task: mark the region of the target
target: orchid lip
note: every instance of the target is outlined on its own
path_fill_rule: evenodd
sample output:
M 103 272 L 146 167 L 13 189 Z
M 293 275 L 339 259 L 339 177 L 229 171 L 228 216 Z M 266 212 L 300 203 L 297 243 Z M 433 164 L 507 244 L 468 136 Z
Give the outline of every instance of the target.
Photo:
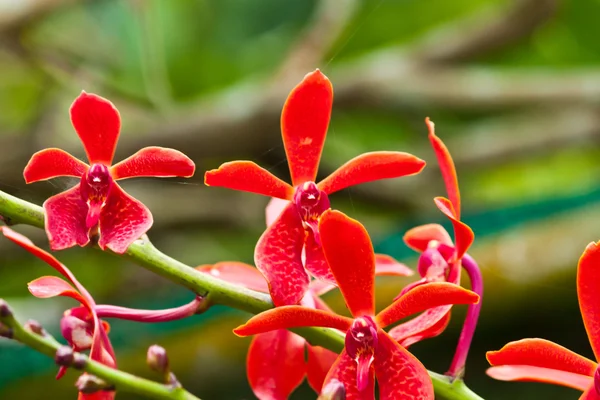
M 99 220 L 101 210 L 105 203 L 113 183 L 113 179 L 107 166 L 103 164 L 93 164 L 86 173 L 82 176 L 81 183 L 81 195 L 83 200 L 87 203 L 89 207 L 86 219 L 86 227 L 89 229 L 97 225 Z
M 345 343 L 345 348 L 348 354 L 357 364 L 357 387 L 360 392 L 368 386 L 370 368 L 373 361 L 378 342 L 377 331 L 377 327 L 373 319 L 369 316 L 364 316 L 355 319 L 346 334 Z
M 293 199 L 293 202 L 296 206 L 300 214 L 303 221 L 306 222 L 317 220 L 324 211 L 330 208 L 330 202 L 327 193 L 319 189 L 315 183 L 315 182 L 310 181 L 304 183 L 296 188 Z

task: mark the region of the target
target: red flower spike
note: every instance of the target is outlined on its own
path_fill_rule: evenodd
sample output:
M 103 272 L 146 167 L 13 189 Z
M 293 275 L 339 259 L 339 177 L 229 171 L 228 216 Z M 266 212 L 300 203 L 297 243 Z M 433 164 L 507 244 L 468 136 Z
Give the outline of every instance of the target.
M 425 166 L 425 162 L 411 154 L 400 152 L 387 152 L 381 151 L 362 154 L 347 162 L 318 184 L 319 189 L 328 194 L 336 192 L 345 188 L 367 182 L 383 179 L 394 178 L 412 175 L 419 173 Z
M 579 399 L 600 399 L 600 369 L 598 364 L 563 347 L 542 339 L 526 339 L 505 345 L 501 350 L 488 352 L 487 357 L 492 367 L 487 372 L 491 377 L 503 380 L 514 380 L 537 381 L 562 385 L 579 389 L 585 392 Z M 600 243 L 592 243 L 587 246 L 578 263 L 577 282 L 577 290 L 580 308 L 590 343 L 598 360 L 600 316 L 597 291 L 599 287 L 598 281 L 599 277 L 598 270 L 600 266 Z M 589 382 L 589 387 L 584 387 L 585 381 Z
M 222 164 L 218 169 L 209 170 L 205 174 L 205 184 L 209 186 L 226 187 L 235 190 L 245 191 L 287 200 L 291 199 L 294 190 L 290 185 L 276 177 L 268 171 L 254 163 L 249 161 L 235 161 Z
M 281 118 L 281 124 L 282 136 L 290 170 L 293 186 L 298 186 L 305 182 L 315 180 L 324 143 L 330 119 L 333 97 L 333 90 L 330 80 L 317 69 L 313 72 L 306 75 L 302 81 L 290 93 L 284 105 Z
M 248 353 L 247 363 L 248 379 L 251 387 L 255 395 L 261 400 L 286 400 L 290 395 L 303 380 L 306 374 L 306 364 L 304 358 L 305 339 L 286 330 L 277 330 L 255 336 L 252 341 Z
M 455 215 L 456 219 L 460 219 L 461 207 L 460 194 L 457 175 L 455 166 L 449 151 L 445 145 L 435 134 L 435 124 L 427 117 L 425 121 L 429 131 L 429 139 L 434 150 L 450 201 L 451 202 L 456 213 Z
M 260 272 L 264 275 L 269 284 L 270 293 L 274 304 L 278 306 L 298 303 L 306 292 L 310 279 L 302 263 L 301 253 L 304 244 L 305 232 L 300 218 L 293 204 L 290 204 L 282 213 L 274 224 L 267 228 L 257 243 L 255 250 L 255 263 Z
M 63 176 L 76 176 L 81 178 L 80 184 L 48 199 L 44 203 L 46 231 L 52 250 L 61 250 L 75 245 L 86 246 L 90 241 L 90 235 L 99 232 L 100 237 L 98 242 L 101 248 L 107 247 L 118 253 L 124 253 L 129 245 L 146 232 L 152 226 L 152 216 L 145 206 L 127 194 L 116 184 L 114 180 L 142 176 L 168 177 L 173 176 L 190 177 L 194 172 L 194 164 L 190 159 L 176 150 L 153 147 L 145 148 L 110 168 L 120 131 L 120 119 L 118 111 L 109 101 L 96 95 L 83 92 L 71 106 L 71 120 L 84 146 L 90 166 L 59 149 L 47 149 L 34 154 L 24 170 L 24 176 L 27 183 Z
M 403 237 L 404 241 L 408 247 L 416 251 L 421 252 L 425 251 L 428 247 L 430 242 L 434 241 L 451 246 L 453 245 L 452 240 L 446 230 L 440 224 L 427 224 L 425 225 L 417 226 L 407 231 Z
M 359 222 L 350 218 L 338 211 L 328 210 L 321 216 L 319 227 L 325 256 L 337 283 L 344 297 L 347 306 L 353 316 L 373 315 L 375 306 L 374 297 L 374 283 L 375 261 L 373 249 L 368 233 Z

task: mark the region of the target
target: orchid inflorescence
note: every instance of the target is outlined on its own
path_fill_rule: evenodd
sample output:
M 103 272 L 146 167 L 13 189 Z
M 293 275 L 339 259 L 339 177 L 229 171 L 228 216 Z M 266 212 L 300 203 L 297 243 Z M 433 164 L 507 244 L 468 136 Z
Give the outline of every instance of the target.
M 375 308 L 375 276 L 380 275 L 411 276 L 414 270 L 386 255 L 375 254 L 368 232 L 360 222 L 331 207 L 329 195 L 345 188 L 370 181 L 414 175 L 422 171 L 426 162 L 408 153 L 388 151 L 366 153 L 353 158 L 320 182 L 315 181 L 334 101 L 331 82 L 318 69 L 308 75 L 291 91 L 281 115 L 281 133 L 291 175 L 291 186 L 251 161 L 231 161 L 205 173 L 205 184 L 256 193 L 272 198 L 266 210 L 267 227 L 255 246 L 253 266 L 230 260 L 167 273 L 219 279 L 235 291 L 268 294 L 274 307 L 262 311 L 232 331 L 239 336 L 253 336 L 247 356 L 247 375 L 252 392 L 261 400 L 286 400 L 305 378 L 320 399 L 374 400 L 377 386 L 380 399 L 434 399 L 434 383 L 424 365 L 406 349 L 417 342 L 442 334 L 449 322 L 453 305 L 468 305 L 467 314 L 446 383 L 461 382 L 481 306 L 483 283 L 478 265 L 467 252 L 474 240 L 473 232 L 461 219 L 461 200 L 456 170 L 448 149 L 435 132 L 433 121 L 425 120 L 429 136 L 444 181 L 447 197 L 436 197 L 433 202 L 454 227 L 452 237 L 440 225 L 430 224 L 412 228 L 403 237 L 408 246 L 420 253 L 416 269 L 421 278 L 401 289 L 391 304 L 377 312 Z M 70 108 L 71 122 L 83 144 L 89 165 L 58 149 L 46 149 L 34 154 L 23 172 L 27 183 L 63 176 L 79 177 L 79 184 L 44 201 L 44 225 L 51 250 L 93 245 L 121 254 L 148 240 L 145 235 L 154 223 L 149 209 L 119 187 L 117 180 L 133 177 L 192 177 L 195 167 L 193 161 L 177 150 L 148 146 L 125 160 L 111 165 L 120 131 L 120 113 L 107 99 L 83 91 Z M 143 387 L 156 398 L 189 398 L 170 369 L 166 351 L 156 344 L 148 348 L 148 366 L 163 375 L 162 386 L 140 380 L 130 383 L 117 369 L 117 359 L 109 338 L 110 327 L 106 319 L 116 318 L 151 323 L 181 319 L 205 311 L 213 302 L 210 290 L 197 290 L 191 303 L 167 310 L 137 310 L 118 306 L 96 304 L 92 296 L 63 263 L 6 225 L 0 227 L 4 236 L 48 264 L 63 277 L 45 276 L 28 283 L 29 292 L 40 299 L 66 295 L 80 304 L 65 311 L 60 321 L 61 334 L 69 345 L 55 348 L 59 379 L 69 367 L 85 370 L 76 385 L 81 399 L 113 399 L 118 391 Z M 534 380 L 565 385 L 584 391 L 583 399 L 600 399 L 600 374 L 596 363 L 540 338 L 510 343 L 499 351 L 488 353 L 489 375 L 501 380 Z M 578 291 L 583 318 L 596 358 L 600 357 L 600 274 L 600 245 L 590 244 L 579 262 Z M 5 302 L 0 302 L 0 335 L 51 349 L 59 345 L 35 321 L 20 327 Z M 300 335 L 300 327 L 326 327 L 342 346 L 327 348 Z M 351 317 L 335 313 L 320 296 L 338 288 Z M 460 287 L 463 267 L 470 280 L 471 291 Z M 1 220 L 13 220 L 15 216 L 8 213 Z M 88 359 L 79 353 L 90 350 Z M 463 398 L 458 390 L 453 398 Z

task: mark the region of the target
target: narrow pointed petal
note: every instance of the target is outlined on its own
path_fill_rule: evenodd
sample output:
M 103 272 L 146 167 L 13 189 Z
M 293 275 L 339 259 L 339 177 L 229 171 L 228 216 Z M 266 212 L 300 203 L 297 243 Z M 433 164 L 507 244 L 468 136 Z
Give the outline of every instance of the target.
M 403 238 L 407 246 L 416 251 L 421 252 L 425 251 L 432 240 L 449 246 L 453 246 L 452 240 L 446 230 L 440 224 L 427 224 L 412 228 L 406 232 Z
M 600 396 L 597 391 L 595 387 L 592 385 L 592 387 L 588 388 L 582 395 L 579 399 L 580 400 L 600 400 Z
M 273 224 L 286 207 L 289 205 L 290 201 L 288 200 L 284 200 L 279 198 L 273 197 L 269 202 L 265 209 L 266 219 L 266 223 L 267 227 Z
M 254 336 L 250 345 L 247 358 L 247 372 L 250 385 L 254 393 L 259 400 L 286 400 L 304 379 L 306 372 L 306 363 L 304 358 L 305 340 L 301 337 L 286 330 L 277 330 Z
M 441 197 L 436 197 L 434 201 L 437 207 L 451 220 L 454 230 L 456 254 L 456 259 L 461 259 L 473 242 L 474 238 L 474 234 L 470 227 L 459 220 L 452 204 L 448 199 Z
M 56 177 L 65 176 L 79 177 L 83 175 L 89 167 L 87 164 L 79 160 L 63 150 L 56 148 L 48 148 L 35 153 L 31 158 L 25 168 L 23 173 L 25 181 L 27 184 L 43 180 L 51 179 Z
M 197 296 L 194 300 L 182 306 L 166 309 L 155 310 L 139 309 L 135 309 L 124 307 L 109 305 L 96 305 L 95 311 L 99 318 L 119 318 L 117 319 L 148 323 L 167 322 L 182 319 L 194 315 L 203 303 L 203 297 Z M 104 323 L 105 329 L 108 323 Z
M 281 123 L 282 137 L 290 170 L 292 182 L 294 187 L 306 182 L 315 180 L 324 143 L 330 119 L 333 97 L 333 90 L 330 80 L 318 70 L 306 75 L 302 81 L 291 91 L 284 105 L 281 117 Z
M 121 161 L 110 168 L 111 174 L 115 180 L 136 177 L 189 177 L 193 176 L 195 169 L 195 165 L 193 161 L 181 152 L 170 148 L 154 147 L 147 147 L 140 150 L 131 156 Z
M 131 244 L 149 230 L 153 223 L 152 215 L 145 205 L 122 190 L 118 184 L 114 183 L 111 188 L 105 204 L 100 215 L 99 223 L 100 237 L 98 244 L 103 250 L 107 247 L 116 253 L 123 254 Z
M 44 276 L 28 283 L 28 289 L 33 296 L 40 298 L 49 298 L 57 296 L 64 296 L 73 298 L 83 304 L 88 302 L 67 282 L 55 276 Z
M 80 190 L 80 184 L 74 187 L 49 198 L 42 204 L 45 211 L 45 228 L 49 241 L 51 249 L 55 251 L 71 247 L 75 245 L 86 246 L 89 242 L 88 230 L 86 226 L 86 220 L 88 209 L 88 205 L 82 200 Z
M 414 274 L 414 271 L 404 264 L 399 262 L 392 257 L 387 255 L 381 254 L 375 254 L 375 275 L 378 276 L 384 275 L 395 276 L 410 276 Z
M 417 174 L 425 167 L 425 162 L 411 154 L 402 152 L 386 152 L 382 151 L 361 154 L 347 162 L 318 184 L 318 188 L 329 194 L 336 192 L 345 188 L 363 183 L 384 179 L 395 178 Z
M 479 302 L 479 296 L 473 292 L 454 284 L 443 282 L 436 282 L 434 283 L 429 283 L 416 287 L 400 297 L 376 316 L 376 321 L 379 327 L 383 328 L 410 315 L 436 307 L 454 304 L 473 304 Z
M 309 384 L 316 393 L 320 393 L 325 379 L 332 366 L 338 357 L 338 354 L 332 351 L 319 346 L 311 346 L 307 344 L 307 351 L 308 355 L 307 366 L 307 379 Z
M 293 187 L 276 177 L 265 169 L 250 161 L 235 161 L 222 164 L 218 169 L 214 169 L 206 172 L 204 180 L 207 186 L 225 187 L 230 189 L 256 193 L 261 195 L 289 200 L 293 194 Z
M 419 341 L 436 336 L 442 333 L 450 319 L 450 314 L 451 306 L 442 306 L 429 309 L 412 319 L 395 327 L 389 331 L 390 336 L 404 347 L 407 347 Z
M 577 287 L 580 309 L 589 340 L 597 360 L 600 360 L 600 245 L 592 242 L 586 248 L 579 261 L 577 273 Z
M 82 142 L 90 164 L 98 163 L 106 165 L 111 165 L 119 136 L 120 128 L 120 117 L 118 111 L 111 102 L 99 96 L 90 93 L 82 92 L 79 97 L 75 100 L 70 109 L 71 121 Z
M 593 377 L 558 370 L 540 367 L 536 367 L 527 365 L 505 365 L 490 368 L 486 371 L 487 375 L 495 379 L 505 381 L 540 382 L 564 386 L 583 391 L 586 391 L 593 383 Z
M 487 352 L 486 356 L 489 362 L 492 366 L 513 365 L 525 365 L 559 370 L 582 375 L 593 376 L 596 369 L 596 363 L 559 345 L 549 341 L 541 339 L 525 339 L 509 343 L 498 351 L 493 351 Z
M 445 185 L 448 197 L 450 200 L 456 213 L 456 218 L 460 220 L 461 207 L 460 194 L 457 175 L 455 166 L 449 151 L 441 139 L 436 136 L 434 123 L 427 117 L 425 121 L 429 131 L 429 139 L 434 150 Z
M 374 365 L 376 378 L 379 386 L 379 396 L 380 400 L 394 400 L 398 399 L 415 400 L 434 400 L 434 394 L 433 385 L 425 367 L 410 353 L 396 342 L 387 334 L 383 331 L 379 329 L 378 336 L 378 343 L 374 359 Z
M 270 292 L 273 302 L 276 306 L 297 304 L 302 298 L 308 288 L 309 276 L 302 263 L 302 249 L 304 245 L 305 231 L 302 222 L 294 204 L 290 204 L 283 212 L 274 224 L 267 228 L 257 243 L 254 256 L 256 265 L 258 269 L 268 281 Z
M 322 246 L 316 242 L 313 232 L 310 230 L 306 237 L 305 248 L 305 268 L 316 278 L 331 283 L 335 284 L 336 282 L 325 257 Z
M 374 291 L 374 283 L 375 261 L 372 244 L 365 228 L 357 221 L 350 218 L 338 211 L 327 210 L 320 218 L 319 227 L 324 254 L 332 272 L 344 297 L 347 306 L 353 316 L 373 315 L 375 306 Z
M 265 279 L 258 269 L 250 265 L 244 263 L 232 261 L 228 261 L 224 262 L 220 262 L 213 265 L 202 265 L 195 268 L 200 271 L 211 275 L 222 280 L 245 287 L 249 289 L 265 293 L 269 291 L 267 283 Z
M 346 393 L 346 400 L 374 400 L 375 373 L 373 368 L 371 368 L 370 377 L 367 388 L 360 392 L 357 387 L 357 362 L 351 358 L 344 349 L 331 368 L 323 384 L 323 387 L 327 385 L 331 380 L 336 379 L 344 385 Z
M 246 323 L 234 329 L 234 333 L 239 336 L 248 336 L 280 329 L 285 329 L 310 326 L 321 327 L 328 327 L 344 331 L 348 330 L 352 323 L 352 319 L 329 312 L 300 306 L 281 306 L 258 314 L 249 319 Z

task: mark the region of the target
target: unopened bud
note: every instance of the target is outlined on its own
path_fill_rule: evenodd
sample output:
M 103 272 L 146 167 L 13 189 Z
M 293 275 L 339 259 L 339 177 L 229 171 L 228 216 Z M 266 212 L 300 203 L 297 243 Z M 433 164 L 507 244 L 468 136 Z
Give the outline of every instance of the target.
M 40 336 L 45 336 L 48 334 L 38 321 L 33 320 L 29 320 L 24 324 L 24 328 Z
M 103 380 L 95 376 L 86 373 L 80 376 L 76 382 L 75 386 L 76 386 L 79 392 L 86 394 L 92 394 L 101 391 L 114 390 L 114 386 L 109 384 Z
M 67 346 L 61 346 L 56 352 L 55 359 L 55 363 L 60 366 L 68 367 L 72 365 L 74 360 L 74 353 L 71 347 Z
M 0 317 L 5 318 L 13 316 L 12 311 L 6 301 L 2 299 L 0 299 Z
M 169 363 L 168 356 L 166 350 L 162 347 L 158 345 L 153 345 L 148 348 L 147 357 L 147 363 L 151 369 L 158 372 L 162 374 L 167 374 L 169 371 Z
M 344 386 L 339 380 L 333 379 L 323 388 L 318 400 L 346 400 L 346 391 Z
M 13 329 L 1 323 L 0 324 L 0 337 L 3 337 L 11 339 L 13 336 Z

